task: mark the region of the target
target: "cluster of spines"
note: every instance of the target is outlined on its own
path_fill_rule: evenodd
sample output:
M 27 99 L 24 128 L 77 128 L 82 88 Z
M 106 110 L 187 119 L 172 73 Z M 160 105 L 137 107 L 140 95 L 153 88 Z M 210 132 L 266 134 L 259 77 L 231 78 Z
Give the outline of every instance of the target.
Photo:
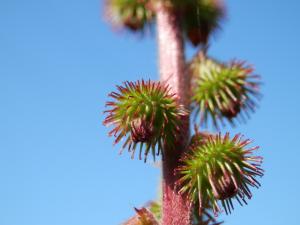
M 205 45 L 207 44 L 212 33 L 220 28 L 220 22 L 224 19 L 225 13 L 224 7 L 220 0 L 184 0 L 186 1 L 178 0 L 173 0 L 176 7 L 179 12 L 181 25 L 183 29 L 185 37 L 192 43 L 195 47 L 199 45 Z
M 143 31 L 147 25 L 150 25 L 154 18 L 155 14 L 151 6 L 151 0 L 106 0 L 106 11 L 105 9 L 107 19 L 116 27 L 122 26 L 134 32 L 139 31 Z
M 159 155 L 162 151 L 164 146 L 173 146 L 180 130 L 181 122 L 182 117 L 187 115 L 187 111 L 179 104 L 176 95 L 172 93 L 169 86 L 159 82 L 143 81 L 131 82 L 124 82 L 124 86 L 117 86 L 118 92 L 113 92 L 108 95 L 115 100 L 106 103 L 106 106 L 112 107 L 104 112 L 108 114 L 104 121 L 104 125 L 113 125 L 114 127 L 108 134 L 115 137 L 115 144 L 119 142 L 122 138 L 126 138 L 121 151 L 127 147 L 133 158 L 138 145 L 140 150 L 139 157 L 141 160 L 142 156 L 143 147 L 145 147 L 144 156 L 145 162 L 148 154 L 151 151 L 155 161 L 155 155 Z
M 201 52 L 201 53 L 197 55 L 190 65 L 190 72 L 193 80 L 192 89 L 193 96 L 192 99 L 196 117 L 200 114 L 200 124 L 207 126 L 209 120 L 211 121 L 215 128 L 219 128 L 220 123 L 224 126 L 225 124 L 224 119 L 226 119 L 230 124 L 235 125 L 235 120 L 242 122 L 244 122 L 250 117 L 250 113 L 254 111 L 257 106 L 257 102 L 260 98 L 259 89 L 260 84 L 258 75 L 253 74 L 253 70 L 252 66 L 246 64 L 245 62 L 233 61 L 227 64 L 220 63 L 215 60 L 208 58 Z
M 252 155 L 254 151 L 259 147 L 247 147 L 251 142 L 249 139 L 243 140 L 243 136 L 237 134 L 231 140 L 228 132 L 222 137 L 220 133 L 216 135 L 208 135 L 206 134 L 202 137 L 201 133 L 198 133 L 201 142 L 195 142 L 191 145 L 189 153 L 182 158 L 183 164 L 177 171 L 181 176 L 177 183 L 180 193 L 187 194 L 192 201 L 199 206 L 200 213 L 206 206 L 210 205 L 216 215 L 223 210 L 218 203 L 219 200 L 226 213 L 230 213 L 234 208 L 232 200 L 234 198 L 238 201 L 240 205 L 247 204 L 246 199 L 251 199 L 252 195 L 249 186 L 258 188 L 260 185 L 256 178 L 263 176 L 263 170 L 261 169 L 262 157 Z

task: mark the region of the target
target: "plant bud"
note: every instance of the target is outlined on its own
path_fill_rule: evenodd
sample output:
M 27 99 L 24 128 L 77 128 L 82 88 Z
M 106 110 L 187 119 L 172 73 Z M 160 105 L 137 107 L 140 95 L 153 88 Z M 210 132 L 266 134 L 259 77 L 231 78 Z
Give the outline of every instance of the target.
M 104 113 L 108 114 L 103 123 L 108 126 L 112 125 L 114 127 L 108 134 L 115 137 L 115 143 L 119 143 L 121 139 L 125 139 L 122 149 L 127 148 L 133 158 L 138 145 L 140 145 L 139 159 L 142 159 L 142 151 L 144 150 L 145 161 L 146 160 L 148 153 L 152 152 L 153 157 L 160 154 L 164 146 L 173 147 L 175 142 L 179 136 L 180 128 L 182 125 L 181 117 L 189 115 L 183 106 L 179 104 L 175 94 L 171 92 L 171 89 L 166 85 L 159 82 L 143 81 L 131 82 L 125 82 L 123 86 L 117 86 L 118 92 L 113 92 L 108 95 L 115 100 L 106 103 L 106 106 L 111 108 Z
M 209 135 L 204 138 L 202 142 L 195 142 L 190 146 L 190 150 L 182 159 L 183 165 L 177 170 L 181 176 L 177 183 L 180 193 L 184 193 L 188 195 L 194 204 L 199 205 L 199 213 L 207 206 L 211 206 L 213 210 L 216 214 L 222 211 L 218 203 L 220 201 L 226 213 L 230 213 L 233 208 L 232 201 L 234 197 L 242 206 L 242 202 L 246 203 L 246 199 L 250 199 L 252 195 L 249 187 L 254 187 L 258 188 L 260 185 L 256 178 L 263 176 L 263 170 L 261 169 L 262 157 L 252 155 L 253 151 L 257 150 L 259 147 L 247 147 L 251 142 L 249 139 L 243 140 L 240 134 L 236 135 L 230 140 L 228 132 L 222 138 L 221 134 L 215 135 Z
M 257 106 L 256 100 L 260 100 L 258 76 L 253 74 L 253 68 L 247 65 L 243 62 L 234 61 L 227 64 L 223 64 L 207 57 L 201 52 L 195 57 L 190 65 L 190 72 L 192 76 L 192 104 L 197 113 L 196 116 L 200 115 L 200 125 L 206 125 L 210 123 L 215 127 L 219 129 L 219 124 L 224 124 L 224 118 L 231 124 L 234 125 L 235 118 L 239 118 L 243 120 L 249 116 L 249 112 L 253 112 Z

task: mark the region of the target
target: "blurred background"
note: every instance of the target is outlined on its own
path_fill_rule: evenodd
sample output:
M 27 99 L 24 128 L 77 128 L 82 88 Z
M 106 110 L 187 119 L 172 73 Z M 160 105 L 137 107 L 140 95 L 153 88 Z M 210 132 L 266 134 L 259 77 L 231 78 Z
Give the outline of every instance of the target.
M 104 22 L 101 14 L 103 2 L 98 0 L 81 1 L 77 0 L 26 0 L 0 0 L 0 209 L 0 225 L 112 225 L 119 224 L 134 214 L 133 207 L 140 207 L 149 200 L 156 199 L 160 180 L 160 169 L 150 161 L 146 164 L 137 160 L 131 160 L 128 154 L 118 155 L 119 146 L 113 147 L 112 140 L 107 135 L 108 130 L 102 125 L 104 105 L 107 98 L 107 94 L 123 81 L 145 78 L 158 79 L 155 34 L 147 35 L 144 39 L 125 33 L 116 33 Z M 260 154 L 264 156 L 265 175 L 261 181 L 262 188 L 254 191 L 254 196 L 247 207 L 236 206 L 236 210 L 230 216 L 222 215 L 218 218 L 232 225 L 294 225 L 299 224 L 298 208 L 300 183 L 299 179 L 300 163 L 298 155 L 300 135 L 299 129 L 300 121 L 300 81 L 299 70 L 300 50 L 299 1 L 259 0 L 243 1 L 227 0 L 228 18 L 223 27 L 213 40 L 210 54 L 222 60 L 227 60 L 235 58 L 244 59 L 255 65 L 257 73 L 262 75 L 264 83 L 262 90 L 264 97 L 258 110 L 246 124 L 233 129 L 227 128 L 234 133 L 241 132 L 261 146 Z M 188 58 L 195 53 L 193 49 L 187 45 Z

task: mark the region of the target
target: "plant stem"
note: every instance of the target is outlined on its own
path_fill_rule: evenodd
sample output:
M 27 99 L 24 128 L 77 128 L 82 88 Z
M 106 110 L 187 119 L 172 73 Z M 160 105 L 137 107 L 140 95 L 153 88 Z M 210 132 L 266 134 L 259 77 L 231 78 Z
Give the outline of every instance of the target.
M 167 7 L 164 0 L 158 2 L 156 6 L 157 22 L 158 43 L 159 51 L 159 64 L 161 81 L 167 82 L 175 93 L 177 93 L 180 103 L 189 109 L 189 98 L 190 82 L 189 77 L 184 74 L 185 64 L 183 38 L 177 16 L 175 12 L 169 5 Z M 189 138 L 189 117 L 183 119 L 183 124 L 180 131 L 181 134 L 175 144 L 175 148 L 170 149 L 170 148 L 164 150 L 163 165 L 163 212 L 162 225 L 191 225 L 191 205 L 185 196 L 179 195 L 175 189 L 175 183 L 178 178 L 175 174 L 176 169 L 180 163 L 179 159 L 185 151 L 187 142 Z

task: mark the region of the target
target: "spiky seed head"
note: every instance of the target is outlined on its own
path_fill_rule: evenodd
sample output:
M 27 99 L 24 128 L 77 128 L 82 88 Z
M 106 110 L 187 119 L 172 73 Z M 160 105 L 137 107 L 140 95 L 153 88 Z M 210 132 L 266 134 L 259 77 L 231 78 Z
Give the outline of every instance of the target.
M 221 0 L 184 0 L 186 1 L 178 0 L 173 0 L 176 7 L 179 12 L 181 24 L 183 28 L 184 33 L 187 39 L 195 46 L 202 44 L 207 44 L 210 36 L 213 32 L 220 28 L 220 23 L 224 18 L 225 14 L 225 10 Z
M 259 187 L 260 185 L 256 178 L 263 176 L 263 170 L 261 169 L 262 157 L 253 155 L 253 151 L 258 149 L 258 147 L 247 147 L 252 142 L 248 139 L 244 140 L 240 134 L 235 135 L 231 140 L 228 132 L 222 137 L 220 133 L 216 135 L 209 135 L 205 134 L 205 142 L 198 145 L 192 145 L 189 153 L 182 158 L 183 164 L 177 171 L 181 176 L 177 183 L 179 188 L 179 192 L 187 194 L 194 203 L 198 205 L 200 210 L 207 206 L 212 206 L 216 215 L 220 212 L 221 208 L 218 203 L 220 201 L 226 213 L 230 213 L 234 207 L 232 201 L 234 197 L 242 206 L 243 203 L 247 204 L 246 199 L 250 199 L 252 195 L 249 187 Z
M 143 31 L 146 27 L 148 25 L 154 20 L 155 13 L 150 4 L 150 0 L 106 0 L 105 12 L 107 19 L 111 22 L 113 26 L 118 27 L 124 27 L 134 32 L 139 31 Z
M 245 121 L 257 106 L 257 102 L 260 98 L 259 89 L 260 84 L 258 75 L 253 74 L 253 68 L 244 62 L 233 61 L 229 63 L 220 63 L 213 59 L 207 57 L 201 52 L 195 57 L 190 65 L 190 72 L 192 76 L 192 102 L 193 106 L 196 110 L 196 116 L 200 115 L 200 125 L 207 125 L 210 120 L 217 129 L 219 127 L 220 123 L 224 125 L 224 118 L 233 125 L 234 125 L 235 118 L 241 121 Z
M 104 121 L 104 125 L 111 125 L 114 127 L 108 134 L 115 137 L 115 143 L 118 143 L 121 139 L 125 139 L 122 149 L 128 148 L 128 152 L 132 152 L 132 157 L 133 157 L 137 146 L 140 145 L 140 160 L 143 148 L 144 149 L 145 161 L 149 152 L 151 151 L 154 158 L 163 150 L 163 146 L 167 146 L 172 147 L 179 134 L 182 117 L 187 116 L 187 112 L 182 105 L 178 104 L 178 100 L 175 94 L 171 92 L 171 90 L 169 86 L 159 82 L 143 81 L 131 82 L 124 82 L 124 86 L 117 86 L 119 92 L 113 92 L 108 95 L 115 100 L 105 103 L 110 109 L 104 112 L 108 115 L 107 116 Z

